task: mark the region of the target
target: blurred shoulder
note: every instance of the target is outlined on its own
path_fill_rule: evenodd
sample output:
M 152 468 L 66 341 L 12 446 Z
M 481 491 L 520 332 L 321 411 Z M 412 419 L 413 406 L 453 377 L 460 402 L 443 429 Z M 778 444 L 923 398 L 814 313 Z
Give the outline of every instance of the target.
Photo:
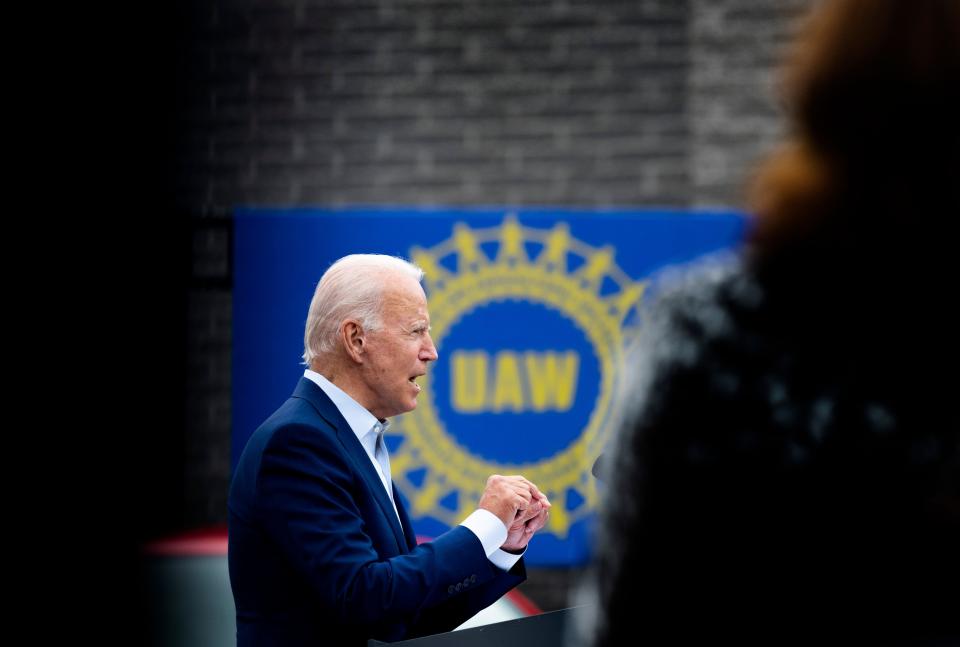
M 748 327 L 751 319 L 762 311 L 765 295 L 763 288 L 740 255 L 727 252 L 710 255 L 691 263 L 667 268 L 652 278 L 649 296 L 642 311 L 642 331 L 638 341 L 640 351 L 659 360 L 670 358 L 675 361 L 695 361 L 699 353 L 711 344 L 721 340 L 734 338 Z

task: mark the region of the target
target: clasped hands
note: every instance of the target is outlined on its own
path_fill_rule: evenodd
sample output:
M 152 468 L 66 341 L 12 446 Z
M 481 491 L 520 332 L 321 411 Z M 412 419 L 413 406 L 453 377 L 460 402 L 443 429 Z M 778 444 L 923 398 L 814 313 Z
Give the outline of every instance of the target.
M 518 552 L 525 549 L 531 537 L 546 524 L 549 514 L 549 509 L 552 505 L 544 494 L 531 482 L 519 475 L 508 476 L 492 475 L 487 482 L 479 503 L 479 507 L 487 510 L 497 516 L 504 524 L 507 529 L 507 539 L 500 548 L 509 552 Z

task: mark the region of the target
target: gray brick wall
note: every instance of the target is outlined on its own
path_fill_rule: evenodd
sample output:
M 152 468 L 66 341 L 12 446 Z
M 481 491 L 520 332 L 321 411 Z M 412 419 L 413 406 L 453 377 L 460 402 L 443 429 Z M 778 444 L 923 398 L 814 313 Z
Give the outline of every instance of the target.
M 687 114 L 690 135 L 688 164 L 691 189 L 689 200 L 693 206 L 742 205 L 744 184 L 757 161 L 770 150 L 784 131 L 783 115 L 779 110 L 776 84 L 780 61 L 796 27 L 798 18 L 810 4 L 810 0 L 695 0 L 689 18 L 690 64 L 689 68 Z
M 185 521 L 195 524 L 224 522 L 230 458 L 230 209 L 239 204 L 572 205 L 739 205 L 743 181 L 756 159 L 770 148 L 784 127 L 776 107 L 772 71 L 797 15 L 811 0 L 325 0 L 206 0 L 188 3 L 179 42 L 181 83 L 177 130 L 176 206 L 194 215 L 192 277 L 190 283 L 184 491 Z M 526 591 L 545 608 L 564 606 L 566 578 L 551 571 L 541 587 L 530 582 Z
M 688 123 L 684 111 L 688 51 L 687 1 L 515 2 L 221 2 L 198 12 L 192 48 L 194 92 L 186 114 L 185 164 L 180 193 L 191 207 L 227 207 L 240 203 L 346 204 L 351 203 L 462 204 L 489 202 L 560 204 L 684 204 L 690 191 L 687 170 Z

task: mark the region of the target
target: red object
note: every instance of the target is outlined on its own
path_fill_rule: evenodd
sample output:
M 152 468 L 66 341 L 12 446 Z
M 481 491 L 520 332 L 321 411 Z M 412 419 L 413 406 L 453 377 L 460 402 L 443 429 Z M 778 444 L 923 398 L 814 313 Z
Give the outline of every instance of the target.
M 144 546 L 143 552 L 150 556 L 177 557 L 198 556 L 226 556 L 228 543 L 227 538 L 227 529 L 224 525 L 192 530 L 170 537 L 151 542 Z
M 542 610 L 528 597 L 516 589 L 507 592 L 505 596 L 523 615 L 532 616 L 541 614 Z

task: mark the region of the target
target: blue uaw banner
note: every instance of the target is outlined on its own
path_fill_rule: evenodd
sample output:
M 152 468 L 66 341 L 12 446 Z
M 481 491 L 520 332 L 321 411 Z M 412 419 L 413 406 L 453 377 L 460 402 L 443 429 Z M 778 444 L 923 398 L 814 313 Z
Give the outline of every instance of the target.
M 650 277 L 661 268 L 738 245 L 747 225 L 741 214 L 717 212 L 529 209 L 238 209 L 235 220 L 233 319 L 233 465 L 253 430 L 289 396 L 304 367 L 299 364 L 308 305 L 321 274 L 338 258 L 351 253 L 381 253 L 406 257 L 425 270 L 424 284 L 439 358 L 423 379 L 417 409 L 393 420 L 387 438 L 393 477 L 421 536 L 437 536 L 474 510 L 489 475 L 522 473 L 546 492 L 553 505 L 548 527 L 532 541 L 526 560 L 533 565 L 572 565 L 587 561 L 589 528 L 598 500 L 597 483 L 589 471 L 613 431 L 614 395 L 624 376 L 624 349 L 642 326 L 637 310 L 648 292 Z

